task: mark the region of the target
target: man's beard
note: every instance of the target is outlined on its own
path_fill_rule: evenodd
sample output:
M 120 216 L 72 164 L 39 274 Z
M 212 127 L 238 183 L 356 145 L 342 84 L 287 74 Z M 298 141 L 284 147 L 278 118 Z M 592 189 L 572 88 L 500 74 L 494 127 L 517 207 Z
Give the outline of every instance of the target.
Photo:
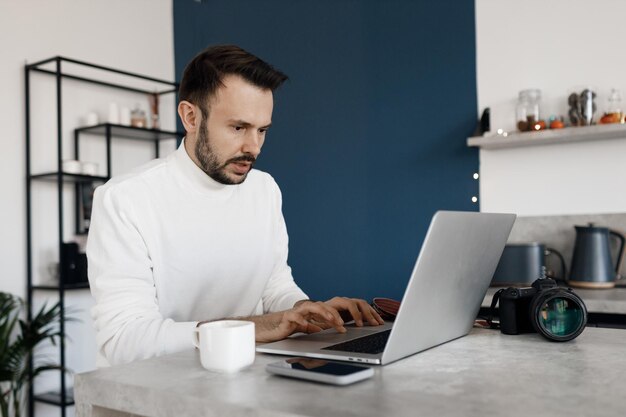
M 213 179 L 220 183 L 230 185 L 242 183 L 247 177 L 247 173 L 239 178 L 234 180 L 227 175 L 225 171 L 226 167 L 231 163 L 242 162 L 251 162 L 250 170 L 252 168 L 256 159 L 253 155 L 247 154 L 227 160 L 224 164 L 220 164 L 217 156 L 211 147 L 210 143 L 210 139 L 206 125 L 205 118 L 201 122 L 195 147 L 195 155 L 199 162 L 203 171 Z

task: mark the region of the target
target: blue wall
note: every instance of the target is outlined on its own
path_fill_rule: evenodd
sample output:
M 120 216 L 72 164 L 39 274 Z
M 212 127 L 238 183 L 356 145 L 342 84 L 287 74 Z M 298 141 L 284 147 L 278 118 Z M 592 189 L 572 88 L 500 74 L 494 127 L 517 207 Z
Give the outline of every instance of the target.
M 470 197 L 477 194 L 478 183 L 471 177 L 478 167 L 477 153 L 465 147 L 465 138 L 472 134 L 476 121 L 474 1 L 348 0 L 218 0 L 210 1 L 174 0 L 176 76 L 179 80 L 186 63 L 199 51 L 210 44 L 234 43 L 257 55 L 288 74 L 291 78 L 275 95 L 274 123 L 256 167 L 274 175 L 283 192 L 283 208 L 290 237 L 290 261 L 296 281 L 314 299 L 325 299 L 335 295 L 357 296 L 369 299 L 375 296 L 401 297 L 431 217 L 437 209 L 477 210 Z

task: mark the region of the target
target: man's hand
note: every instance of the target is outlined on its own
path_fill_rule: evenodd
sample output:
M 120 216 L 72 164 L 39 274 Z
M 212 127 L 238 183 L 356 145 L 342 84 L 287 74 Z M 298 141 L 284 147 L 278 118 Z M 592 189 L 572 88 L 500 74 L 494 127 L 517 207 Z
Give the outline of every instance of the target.
M 334 328 L 341 333 L 345 333 L 344 321 L 354 320 L 357 326 L 363 326 L 365 322 L 373 326 L 384 324 L 383 320 L 379 315 L 366 301 L 359 299 L 352 299 L 341 297 L 335 297 L 325 302 L 317 302 L 309 300 L 302 300 L 295 303 L 293 308 L 289 310 L 257 316 L 233 318 L 237 320 L 243 320 L 255 322 L 255 334 L 256 342 L 265 343 L 284 339 L 294 333 L 300 332 L 307 333 L 313 333 L 330 328 Z M 199 321 L 198 326 L 204 323 Z
M 316 302 L 309 300 L 302 300 L 295 303 L 294 307 L 300 306 L 308 303 L 312 303 L 324 306 L 339 314 L 343 321 L 350 322 L 348 321 L 354 320 L 357 326 L 363 326 L 365 321 L 372 326 L 383 325 L 384 321 L 380 316 L 365 300 L 342 297 L 336 297 L 324 302 Z M 328 326 L 323 323 L 319 323 L 318 326 L 323 329 L 328 328 L 333 326 Z
M 292 309 L 280 312 L 267 314 L 260 316 L 249 317 L 241 319 L 255 322 L 256 341 L 265 343 L 283 339 L 292 334 L 297 332 L 312 333 L 318 332 L 324 329 L 334 327 L 339 333 L 345 333 L 346 329 L 343 326 L 344 322 L 336 309 L 322 303 L 311 302 L 307 300 L 304 302 L 297 302 Z

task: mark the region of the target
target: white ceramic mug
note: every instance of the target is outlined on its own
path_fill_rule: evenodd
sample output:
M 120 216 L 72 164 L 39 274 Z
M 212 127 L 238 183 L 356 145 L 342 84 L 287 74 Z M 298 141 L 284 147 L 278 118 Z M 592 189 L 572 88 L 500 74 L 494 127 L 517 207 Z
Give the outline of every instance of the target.
M 255 356 L 255 327 L 253 321 L 223 320 L 202 324 L 194 330 L 194 345 L 199 349 L 202 366 L 208 370 L 227 373 L 235 372 L 252 364 Z

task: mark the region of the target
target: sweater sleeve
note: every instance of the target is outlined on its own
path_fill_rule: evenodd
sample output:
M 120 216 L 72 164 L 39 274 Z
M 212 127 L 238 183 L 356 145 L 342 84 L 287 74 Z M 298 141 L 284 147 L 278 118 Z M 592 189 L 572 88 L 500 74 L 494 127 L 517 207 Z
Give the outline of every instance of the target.
M 274 191 L 275 214 L 276 218 L 275 229 L 277 243 L 274 252 L 275 256 L 273 272 L 267 284 L 262 297 L 264 313 L 275 312 L 292 308 L 295 302 L 309 298 L 296 284 L 292 276 L 291 269 L 287 263 L 288 257 L 288 235 L 282 211 L 282 196 L 277 184 L 272 180 Z
M 98 357 L 104 357 L 109 365 L 119 364 L 169 353 L 193 347 L 192 341 L 193 329 L 198 322 L 175 322 L 171 319 L 163 317 L 159 311 L 150 255 L 138 228 L 132 205 L 124 188 L 117 188 L 108 184 L 97 189 L 94 196 L 92 218 L 87 247 L 88 271 L 91 290 L 96 302 L 92 314 L 95 323 Z

